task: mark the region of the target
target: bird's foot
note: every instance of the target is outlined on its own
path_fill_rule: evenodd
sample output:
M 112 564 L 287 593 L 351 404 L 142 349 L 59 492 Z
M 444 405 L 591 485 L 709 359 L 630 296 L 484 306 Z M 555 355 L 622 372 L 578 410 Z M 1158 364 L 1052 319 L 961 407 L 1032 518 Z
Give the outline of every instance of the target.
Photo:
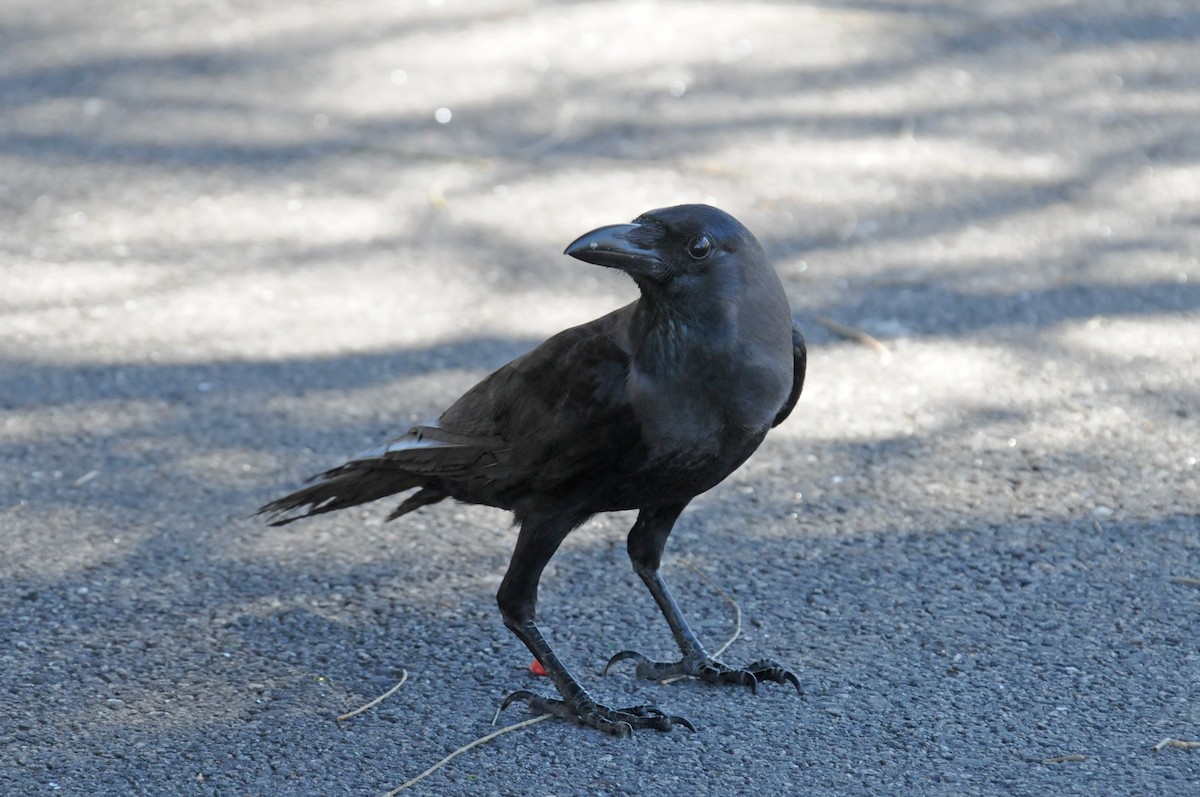
M 543 697 L 527 690 L 521 690 L 506 696 L 498 711 L 503 711 L 514 702 L 525 700 L 531 713 L 549 714 L 558 717 L 572 720 L 593 728 L 622 737 L 630 736 L 635 729 L 651 729 L 661 731 L 669 731 L 677 725 L 694 732 L 695 726 L 685 718 L 666 714 L 655 706 L 645 705 L 619 709 L 614 709 L 595 702 L 586 696 L 573 701 L 568 701 Z
M 613 656 L 606 665 L 603 672 L 605 676 L 613 665 L 623 660 L 632 660 L 637 663 L 636 672 L 637 677 L 660 682 L 681 677 L 694 677 L 708 683 L 746 685 L 754 694 L 760 681 L 771 681 L 782 684 L 791 683 L 800 695 L 804 693 L 795 674 L 772 661 L 758 660 L 741 669 L 732 668 L 702 652 L 697 654 L 687 654 L 679 662 L 656 662 L 635 651 L 623 651 Z

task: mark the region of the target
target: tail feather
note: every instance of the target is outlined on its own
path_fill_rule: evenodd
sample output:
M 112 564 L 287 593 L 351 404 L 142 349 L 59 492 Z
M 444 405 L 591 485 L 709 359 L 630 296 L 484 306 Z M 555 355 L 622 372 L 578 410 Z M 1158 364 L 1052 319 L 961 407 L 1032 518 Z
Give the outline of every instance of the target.
M 372 501 L 420 486 L 424 479 L 379 461 L 355 461 L 318 475 L 319 482 L 264 505 L 257 514 L 277 515 L 269 525 L 281 526 L 302 518 L 347 508 Z M 412 501 L 422 494 L 418 493 L 408 500 Z M 287 515 L 298 510 L 299 514 Z
M 438 502 L 448 497 L 447 493 L 437 487 L 424 487 L 406 499 L 386 517 L 384 521 L 390 521 L 424 506 Z
M 381 446 L 361 453 L 347 463 L 318 475 L 311 480 L 316 483 L 265 505 L 257 513 L 277 516 L 269 523 L 274 526 L 284 525 L 302 518 L 351 507 L 415 488 L 423 488 L 402 502 L 386 519 L 391 520 L 421 507 L 443 500 L 449 495 L 438 483 L 444 480 L 454 481 L 476 477 L 485 469 L 495 469 L 505 450 L 498 439 L 457 434 L 432 426 L 416 426 L 406 434 Z

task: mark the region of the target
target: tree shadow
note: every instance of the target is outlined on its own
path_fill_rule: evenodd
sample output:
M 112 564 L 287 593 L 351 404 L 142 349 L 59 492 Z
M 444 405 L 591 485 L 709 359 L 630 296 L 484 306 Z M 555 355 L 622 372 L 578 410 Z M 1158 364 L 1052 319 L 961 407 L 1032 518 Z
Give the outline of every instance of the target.
M 347 354 L 109 365 L 81 346 L 77 363 L 38 357 L 34 346 L 0 358 L 0 408 L 12 420 L 0 442 L 6 586 L 0 596 L 1 656 L 17 705 L 0 729 L 0 749 L 46 781 L 148 792 L 147 771 L 178 791 L 316 793 L 377 771 L 383 790 L 481 732 L 506 687 L 545 687 L 516 671 L 526 656 L 497 621 L 492 597 L 512 546 L 502 513 L 442 506 L 381 529 L 379 507 L 275 533 L 245 516 L 296 480 L 438 411 L 476 379 L 539 342 L 520 335 L 469 333 L 416 347 Z M 1188 728 L 1190 593 L 1162 586 L 1166 578 L 1196 576 L 1196 515 L 1176 508 L 1097 516 L 1082 499 L 1064 511 L 1037 508 L 1037 497 L 1060 489 L 1064 472 L 1139 474 L 1146 448 L 974 443 L 980 432 L 1002 440 L 1053 406 L 997 406 L 985 396 L 946 421 L 854 440 L 824 440 L 802 401 L 792 425 L 773 435 L 745 472 L 688 510 L 672 545 L 725 586 L 746 612 L 745 650 L 801 663 L 813 683 L 807 701 L 750 709 L 739 697 L 689 683 L 667 692 L 618 674 L 598 687 L 611 696 L 668 702 L 726 728 L 744 711 L 794 712 L 779 739 L 779 723 L 738 727 L 761 767 L 789 771 L 792 755 L 847 793 L 884 793 L 916 771 L 973 777 L 977 783 L 1063 785 L 1027 764 L 1086 744 L 1105 787 L 1138 793 L 1131 748 Z M 46 169 L 133 167 L 134 175 L 221 172 L 263 187 L 304 180 L 330 191 L 377 195 L 381 170 L 400 182 L 433 166 L 463 167 L 453 189 L 467 195 L 540 184 L 583 169 L 670 170 L 738 183 L 757 176 L 705 172 L 737 141 L 779 135 L 782 162 L 816 139 L 859 143 L 908 135 L 940 146 L 964 137 L 1003 152 L 1060 151 L 1053 126 L 989 125 L 992 118 L 1036 119 L 1044 105 L 1071 121 L 1130 132 L 1097 153 L 1081 153 L 1044 178 L 923 172 L 912 184 L 942 198 L 895 209 L 865 198 L 852 215 L 874 223 L 834 232 L 830 207 L 812 207 L 817 223 L 780 222 L 765 205 L 764 245 L 778 260 L 836 258 L 1010 222 L 1104 194 L 1108 185 L 1143 167 L 1196 162 L 1195 106 L 1070 107 L 1072 87 L 1053 85 L 1000 102 L 983 95 L 859 113 L 787 101 L 894 85 L 954 66 L 989 71 L 1022 59 L 1035 77 L 1076 56 L 1150 43 L 1186 45 L 1200 29 L 1200 12 L 1099 14 L 1065 7 L 1006 16 L 942 2 L 828 2 L 819 8 L 905 15 L 916 31 L 853 64 L 802 68 L 691 62 L 685 96 L 674 97 L 635 67 L 592 78 L 559 73 L 455 108 L 456 127 L 407 111 L 312 125 L 317 108 L 302 91 L 267 103 L 245 85 L 267 73 L 294 72 L 299 83 L 353 49 L 502 22 L 463 10 L 416 10 L 408 21 L 361 31 L 332 26 L 236 49 L 114 55 L 35 65 L 27 54 L 58 36 L 86 34 L 85 20 L 4 26 L 0 102 L 7 109 L 0 158 Z M 909 253 L 834 291 L 838 269 L 785 272 L 815 354 L 857 355 L 810 319 L 899 325 L 908 341 L 971 342 L 1000 334 L 1016 354 L 1070 364 L 1082 351 L 1050 333 L 1086 320 L 1195 315 L 1200 289 L 1159 274 L 1123 284 L 1088 271 L 1094 260 L 1184 251 L 1196 214 L 1182 207 L 1153 230 L 1070 241 L 1061 255 L 960 261 L 940 275 Z M 578 273 L 534 252 L 525 230 L 429 205 L 369 239 L 305 246 L 217 238 L 158 250 L 138 297 L 163 296 L 247 269 L 277 273 L 394 254 L 450 255 L 444 278 L 470 280 L 498 293 L 578 291 Z M 669 639 L 624 560 L 622 515 L 581 528 L 547 573 L 546 623 L 581 671 L 628 644 L 670 653 Z M 480 751 L 481 770 L 579 749 L 574 766 L 521 772 L 529 788 L 574 790 L 564 771 L 604 792 L 603 754 L 637 771 L 646 761 L 567 727 L 541 725 L 543 736 Z M 1197 389 L 1114 382 L 1102 398 L 1165 425 L 1195 418 Z M 728 609 L 705 583 L 676 566 L 672 574 L 707 640 L 728 632 Z M 1194 69 L 1152 60 L 1120 75 L 1122 92 L 1194 92 Z M 41 104 L 97 99 L 114 118 L 46 131 L 35 114 Z M 705 740 L 672 745 L 699 772 L 746 772 L 740 752 Z M 415 676 L 401 697 L 338 731 L 330 717 L 390 687 L 402 666 Z M 1053 262 L 1064 278 L 1032 288 L 980 288 L 969 280 L 990 271 L 1047 269 Z M 0 198 L 3 217 L 37 226 L 41 217 L 19 171 Z M 199 121 L 194 132 L 156 138 L 134 121 L 159 113 Z M 682 102 L 720 109 L 773 92 L 782 100 L 734 114 L 671 111 Z M 955 486 L 981 486 L 1002 496 L 979 508 L 954 504 Z M 1200 778 L 1192 758 L 1154 761 L 1184 783 Z M 6 316 L 69 307 L 52 299 L 6 305 Z M 582 97 L 605 112 L 580 111 L 559 127 L 560 109 Z M 1140 677 L 1153 656 L 1178 678 L 1151 682 Z M 1090 354 L 1107 373 L 1119 370 L 1119 355 Z M 968 728 L 983 722 L 994 743 L 983 749 Z M 95 245 L 66 243 L 67 253 L 87 258 Z M 86 304 L 123 302 L 114 287 Z M 783 190 L 765 204 L 804 205 Z M 448 774 L 433 782 L 445 791 L 464 786 Z M 187 751 L 164 776 L 163 754 Z M 246 132 L 248 115 L 271 133 Z

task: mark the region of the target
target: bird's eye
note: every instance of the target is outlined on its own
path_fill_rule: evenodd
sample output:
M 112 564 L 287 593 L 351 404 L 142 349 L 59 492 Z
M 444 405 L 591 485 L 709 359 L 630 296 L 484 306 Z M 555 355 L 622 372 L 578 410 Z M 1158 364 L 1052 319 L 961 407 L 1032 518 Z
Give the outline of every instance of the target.
M 688 252 L 691 257 L 697 260 L 701 260 L 707 257 L 711 253 L 712 247 L 712 242 L 708 235 L 701 234 L 692 240 L 688 246 Z

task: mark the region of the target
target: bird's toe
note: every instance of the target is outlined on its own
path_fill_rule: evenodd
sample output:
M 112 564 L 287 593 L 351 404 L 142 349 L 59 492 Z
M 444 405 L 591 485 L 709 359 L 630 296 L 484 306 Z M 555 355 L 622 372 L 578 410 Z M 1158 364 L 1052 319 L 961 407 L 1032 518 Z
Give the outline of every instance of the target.
M 602 674 L 606 676 L 613 665 L 622 661 L 631 660 L 636 662 L 636 674 L 638 678 L 645 680 L 661 681 L 674 677 L 691 674 L 686 671 L 684 662 L 657 662 L 636 651 L 628 650 L 615 654 L 608 662 L 603 669 Z
M 775 662 L 767 660 L 758 660 L 742 668 L 731 667 L 703 653 L 685 655 L 679 662 L 656 662 L 635 651 L 622 651 L 611 658 L 602 670 L 605 676 L 616 663 L 629 660 L 636 662 L 636 677 L 647 680 L 662 681 L 674 678 L 690 676 L 710 684 L 726 684 L 747 686 L 751 692 L 756 694 L 759 683 L 765 681 L 793 685 L 799 694 L 803 694 L 798 677 L 793 673 Z
M 760 660 L 747 665 L 746 670 L 753 674 L 759 681 L 770 681 L 782 684 L 790 683 L 796 690 L 798 694 L 803 695 L 803 691 L 798 678 L 794 673 L 775 662 L 767 660 Z
M 649 729 L 667 732 L 678 726 L 694 732 L 696 728 L 687 718 L 667 714 L 653 704 L 614 709 L 586 698 L 574 702 L 544 697 L 527 690 L 519 690 L 508 695 L 502 702 L 496 716 L 515 702 L 524 701 L 532 714 L 546 714 L 574 721 L 619 737 L 629 737 L 634 730 Z

